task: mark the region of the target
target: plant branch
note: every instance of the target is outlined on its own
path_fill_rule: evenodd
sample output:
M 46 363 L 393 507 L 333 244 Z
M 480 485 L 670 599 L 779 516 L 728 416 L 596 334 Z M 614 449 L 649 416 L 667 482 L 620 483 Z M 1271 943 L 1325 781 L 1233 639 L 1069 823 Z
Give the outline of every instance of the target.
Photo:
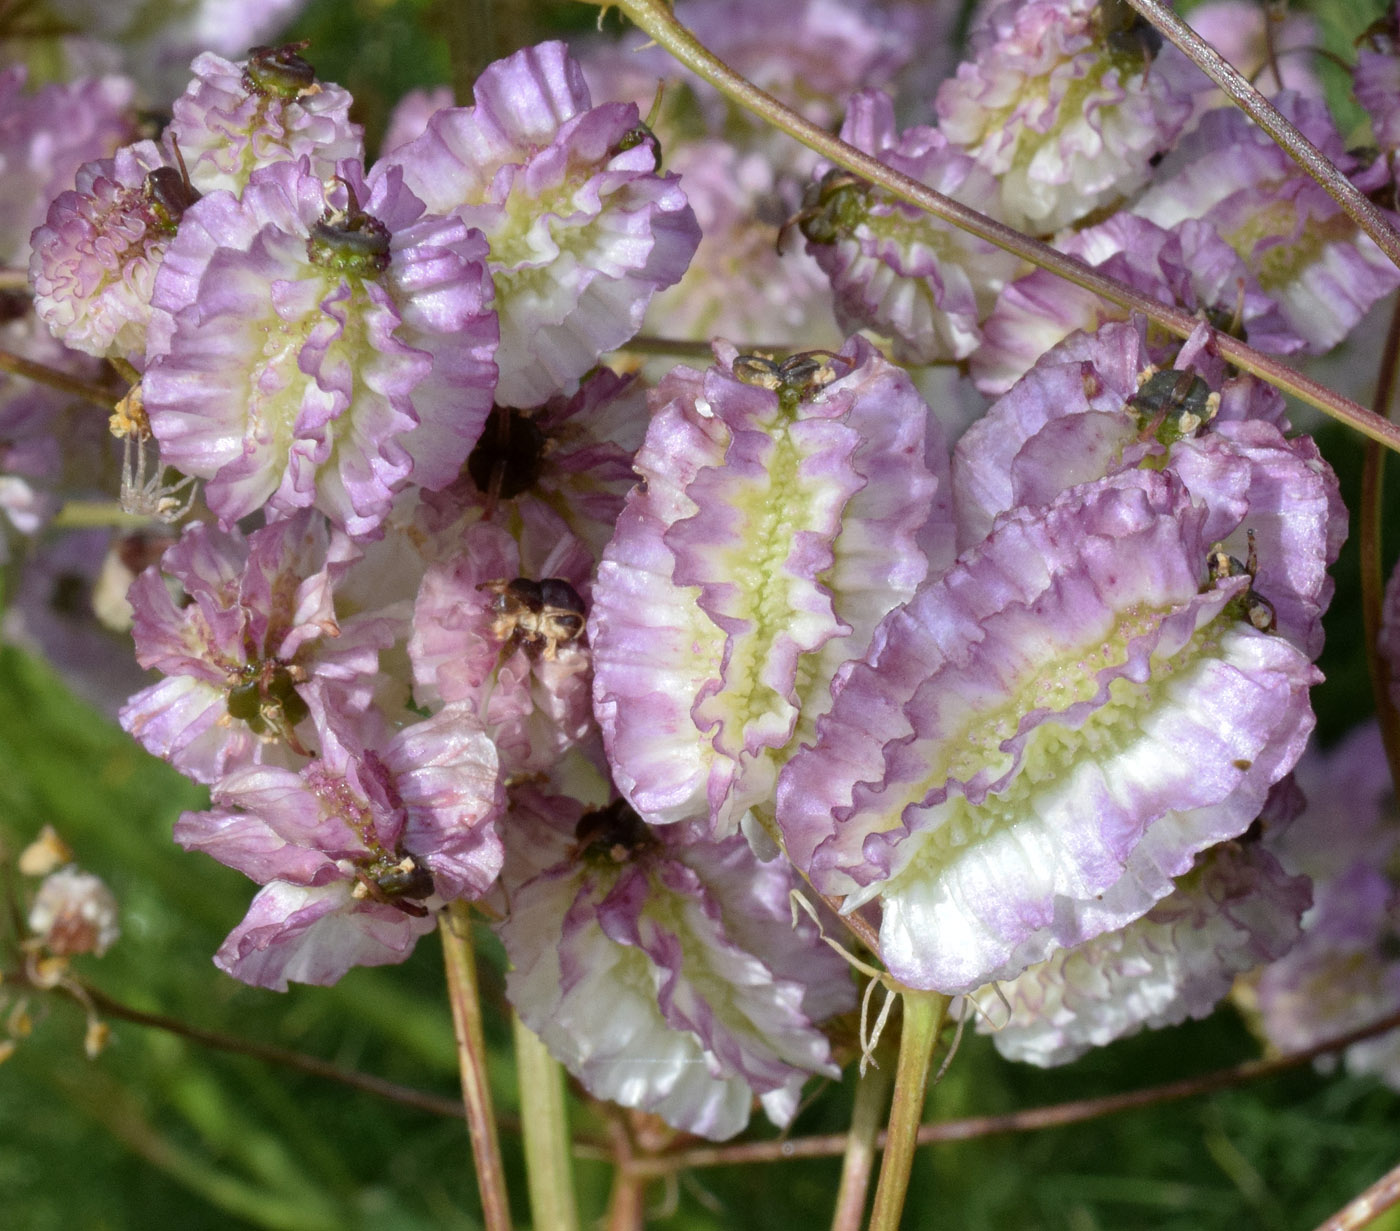
M 615 6 L 677 59 L 739 105 L 755 113 L 829 160 L 922 210 L 1080 286 L 1132 312 L 1138 312 L 1170 332 L 1186 339 L 1202 322 L 1179 307 L 1164 304 L 1090 268 L 1083 263 L 929 188 L 826 132 L 739 75 L 708 51 L 675 17 L 667 0 L 580 0 L 596 6 Z M 1214 340 L 1218 351 L 1228 362 L 1273 384 L 1391 449 L 1400 450 L 1400 429 L 1307 376 L 1229 336 L 1217 333 Z
M 932 1056 L 950 1001 L 948 997 L 935 993 L 906 990 L 901 995 L 902 1014 L 900 1046 L 889 1127 L 884 1136 L 884 1154 L 868 1231 L 899 1231 L 927 1092 Z
M 465 1111 L 487 1231 L 511 1231 L 509 1203 L 487 1076 L 487 1058 L 482 1023 L 479 989 L 474 952 L 472 948 L 470 908 L 463 902 L 454 902 L 438 916 L 449 994 L 457 1046 Z
M 0 350 L 0 372 L 6 372 L 67 393 L 100 406 L 110 412 L 121 395 L 101 386 L 93 384 L 47 365 L 30 360 L 11 352 Z
M 1111 1114 L 1199 1096 L 1269 1078 L 1400 1027 L 1400 1011 L 1306 1049 L 1263 1060 L 1251 1061 L 1178 1081 L 1097 1098 L 1071 1101 L 997 1115 L 972 1117 L 923 1125 L 918 1132 L 919 1145 L 968 1140 L 997 1134 L 1032 1131 L 1084 1122 Z M 843 1153 L 848 1139 L 844 1133 L 682 1150 L 669 1154 L 638 1158 L 627 1165 L 632 1172 L 645 1177 L 663 1176 L 676 1170 L 803 1158 L 828 1157 Z
M 680 356 L 694 358 L 710 363 L 714 359 L 712 343 L 706 341 L 639 335 L 634 337 L 617 349 L 621 353 L 629 353 L 637 355 Z M 789 343 L 769 345 L 745 343 L 742 349 L 747 353 L 758 353 L 785 356 L 794 352 L 794 347 Z
M 400 1085 L 372 1075 L 342 1068 L 316 1057 L 191 1026 L 172 1017 L 145 1012 L 118 1001 L 88 983 L 79 983 L 93 1008 L 103 1016 L 165 1031 L 205 1046 L 328 1079 L 418 1110 L 455 1118 L 461 1115 L 461 1105 L 458 1101 Z
M 859 1231 L 862 1223 L 869 1185 L 893 1080 L 893 1069 L 876 1065 L 872 1066 L 858 1081 L 850 1128 L 846 1140 L 841 1178 L 832 1220 L 832 1231 Z
M 878 935 L 878 930 L 859 910 L 846 914 L 842 913 L 842 899 L 818 893 L 813 887 L 813 891 L 836 916 L 839 920 L 877 959 L 881 960 Z
M 64 502 L 49 524 L 56 528 L 73 529 L 109 528 L 121 531 L 148 529 L 155 524 L 152 516 L 124 511 L 118 501 L 69 500 Z
M 608 1157 L 614 1166 L 612 1186 L 604 1223 L 605 1231 L 645 1231 L 645 1194 L 647 1177 L 634 1173 L 631 1164 L 636 1156 L 636 1147 L 625 1121 L 619 1113 L 610 1118 L 612 1150 Z
M 1393 783 L 1400 789 L 1400 717 L 1391 698 L 1391 666 L 1381 654 L 1379 644 L 1385 584 L 1382 550 L 1383 482 L 1385 454 L 1377 443 L 1368 440 L 1364 451 L 1359 516 L 1359 559 L 1364 642 L 1375 707 Z M 1376 413 L 1389 419 L 1400 357 L 1400 298 L 1396 299 L 1382 353 L 1373 408 Z
M 1356 1231 L 1368 1225 L 1381 1214 L 1400 1203 L 1400 1166 L 1397 1166 L 1319 1226 L 1316 1231 Z
M 1381 211 L 1235 68 L 1161 0 L 1127 0 L 1130 5 L 1192 60 L 1216 85 L 1316 181 L 1399 268 L 1400 264 L 1400 236 Z

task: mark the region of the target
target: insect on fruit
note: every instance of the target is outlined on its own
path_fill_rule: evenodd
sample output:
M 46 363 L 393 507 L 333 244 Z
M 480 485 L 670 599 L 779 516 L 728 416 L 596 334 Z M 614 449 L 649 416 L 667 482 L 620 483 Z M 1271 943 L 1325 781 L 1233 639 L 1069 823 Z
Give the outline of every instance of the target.
M 1252 583 L 1258 568 L 1254 531 L 1247 530 L 1248 549 L 1246 561 L 1242 562 L 1225 552 L 1223 544 L 1215 544 L 1207 556 L 1208 571 L 1213 582 L 1240 576 L 1249 576 L 1251 586 L 1235 601 L 1240 605 L 1239 615 L 1260 632 L 1273 632 L 1277 626 L 1276 612 L 1272 604 L 1253 589 Z
M 587 811 L 580 817 L 575 829 L 575 838 L 580 854 L 587 858 L 595 858 L 606 862 L 623 863 L 655 842 L 654 836 L 647 825 L 625 800 L 619 799 L 603 807 Z
M 830 362 L 838 357 L 833 352 L 818 350 L 794 354 L 779 362 L 768 355 L 758 353 L 742 354 L 735 357 L 731 368 L 735 378 L 746 384 L 776 392 L 783 409 L 791 414 L 798 404 L 837 379 L 838 374 Z
M 299 55 L 310 45 L 307 40 L 272 47 L 263 45 L 251 48 L 242 76 L 242 84 L 249 93 L 291 99 L 296 99 L 321 92 L 314 67 Z
M 161 226 L 172 235 L 176 232 L 185 211 L 202 198 L 191 182 L 179 145 L 171 138 L 178 167 L 164 166 L 158 167 L 147 173 L 143 183 L 144 194 Z
M 1158 370 L 1150 368 L 1139 375 L 1137 392 L 1129 399 L 1126 408 L 1135 413 L 1141 426 L 1140 436 L 1145 439 L 1155 436 L 1160 443 L 1169 446 L 1176 441 L 1193 435 L 1217 414 L 1220 403 L 1220 395 L 1211 391 L 1203 379 L 1189 370 Z
M 384 272 L 391 263 L 391 236 L 387 227 L 378 219 L 362 210 L 352 184 L 339 177 L 335 178 L 346 190 L 347 204 L 343 209 L 328 206 L 318 221 L 313 224 L 307 242 L 307 257 L 312 263 L 341 273 L 372 277 Z
M 532 659 L 555 660 L 560 648 L 578 641 L 584 630 L 585 608 L 583 601 L 571 584 L 559 578 L 548 578 L 538 581 L 526 578 L 517 578 L 510 580 L 499 579 L 480 583 L 476 589 L 493 593 L 491 635 L 503 643 L 503 654 L 508 657 L 519 647 Z
M 435 888 L 431 871 L 409 855 L 404 855 L 394 864 L 381 859 L 366 869 L 356 869 L 357 882 L 351 894 L 356 900 L 370 900 L 393 907 L 406 914 L 421 918 L 428 916 L 428 910 L 420 901 L 431 896 Z
M 798 227 L 804 237 L 812 243 L 820 245 L 834 244 L 844 235 L 848 234 L 865 219 L 869 182 L 841 168 L 832 168 L 806 188 L 800 210 L 784 223 L 777 236 L 777 251 L 781 254 L 786 235 L 793 226 Z

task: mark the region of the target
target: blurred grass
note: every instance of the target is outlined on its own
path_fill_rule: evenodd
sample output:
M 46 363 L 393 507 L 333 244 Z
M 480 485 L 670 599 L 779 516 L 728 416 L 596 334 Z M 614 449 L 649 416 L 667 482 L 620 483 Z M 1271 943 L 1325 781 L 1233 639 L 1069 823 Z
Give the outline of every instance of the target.
M 0 1227 L 28 1231 L 262 1228 L 416 1231 L 478 1228 L 481 1220 L 463 1127 L 307 1076 L 198 1046 L 168 1034 L 114 1021 L 111 1045 L 95 1063 L 82 1056 L 83 1018 L 69 1002 L 33 1003 L 37 1029 L 0 1073 Z M 48 821 L 73 845 L 82 864 L 106 878 L 122 903 L 124 938 L 107 957 L 81 970 L 115 999 L 201 1027 L 299 1050 L 450 1097 L 458 1087 L 435 938 L 427 938 L 404 967 L 354 971 L 333 989 L 299 988 L 284 996 L 243 987 L 218 973 L 209 957 L 243 913 L 253 889 L 242 876 L 173 846 L 169 828 L 182 809 L 203 807 L 205 795 L 74 699 L 46 667 L 12 650 L 0 650 L 0 842 L 14 852 Z M 1400 1159 L 1400 1098 L 1372 1082 L 1307 1071 L 1238 1091 L 1068 1128 L 926 1148 L 917 1161 L 905 1224 L 973 1231 L 1241 1231 L 1307 1231 Z M 1051 1073 L 1002 1063 L 985 1039 L 971 1037 L 929 1105 L 934 1118 L 993 1113 L 1166 1081 L 1258 1054 L 1240 1020 L 1227 1009 L 1208 1021 L 1125 1041 Z M 437 31 L 452 0 L 315 0 L 296 25 L 324 77 L 350 87 L 374 145 L 393 103 L 406 89 L 448 82 L 452 61 Z M 826 1224 L 836 1183 L 835 1159 L 698 1171 L 649 1192 L 658 1231 L 786 1230 Z M 1370 707 L 1355 625 L 1355 565 L 1350 546 L 1340 565 L 1324 666 L 1329 680 L 1315 695 L 1323 739 L 1334 739 Z M 499 947 L 482 934 L 494 1094 L 504 1115 L 515 1111 Z M 795 1135 L 845 1130 L 853 1074 L 812 1101 L 791 1130 Z M 541 36 L 590 27 L 596 10 L 564 0 L 513 7 Z M 1381 6 L 1323 5 L 1324 37 L 1337 52 Z M 1353 500 L 1360 446 L 1342 431 L 1325 430 L 1321 442 Z M 603 1165 L 586 1163 L 578 1171 L 586 1218 L 603 1211 L 609 1175 Z M 519 1225 L 526 1225 L 518 1141 L 504 1137 Z M 1400 525 L 1400 496 L 1392 485 L 1387 524 Z M 1400 1231 L 1400 1216 L 1373 1225 Z
M 0 1173 L 9 1212 L 25 1210 L 25 1219 L 0 1225 L 31 1227 L 474 1227 L 478 1222 L 462 1128 L 317 1079 L 202 1048 L 162 1032 L 114 1021 L 112 1044 L 97 1064 L 83 1059 L 81 1014 L 56 998 L 47 1017 L 0 1073 Z M 93 982 L 119 1001 L 203 1027 L 302 1051 L 453 1097 L 456 1091 L 455 1056 L 434 946 L 430 941 L 402 968 L 356 971 L 333 989 L 299 989 L 287 997 L 241 986 L 216 971 L 209 957 L 246 907 L 252 888 L 241 875 L 173 846 L 169 829 L 181 809 L 204 806 L 204 793 L 137 748 L 120 730 L 70 697 L 47 668 L 9 649 L 0 656 L 0 837 L 14 852 L 47 821 L 59 828 L 83 865 L 105 877 L 123 905 L 124 937 L 108 956 L 90 966 Z M 512 1095 L 504 1079 L 498 1097 L 509 1109 Z

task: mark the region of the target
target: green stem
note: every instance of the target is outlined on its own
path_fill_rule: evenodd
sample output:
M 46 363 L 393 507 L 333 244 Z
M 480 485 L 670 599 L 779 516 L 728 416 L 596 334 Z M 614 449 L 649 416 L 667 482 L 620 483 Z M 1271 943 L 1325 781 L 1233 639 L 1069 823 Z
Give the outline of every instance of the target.
M 57 528 L 74 529 L 109 528 L 124 531 L 148 528 L 153 525 L 153 518 L 147 515 L 127 513 L 115 501 L 66 501 L 49 524 Z
M 1380 653 L 1378 640 L 1381 626 L 1385 583 L 1382 554 L 1383 476 L 1385 455 L 1378 444 L 1368 440 L 1363 460 L 1359 522 L 1359 545 L 1362 617 L 1365 646 L 1375 707 L 1393 782 L 1400 785 L 1400 717 L 1391 698 L 1391 666 Z M 1377 413 L 1389 417 L 1400 358 L 1400 299 L 1396 300 L 1383 349 L 1373 406 Z
M 1184 21 L 1159 0 L 1128 0 L 1129 4 L 1191 59 L 1230 99 L 1254 121 L 1319 184 L 1396 265 L 1400 267 L 1400 236 L 1381 211 L 1238 71 Z
M 1185 339 L 1201 324 L 1200 319 L 1177 307 L 1166 305 L 1090 268 L 1083 263 L 939 193 L 831 135 L 746 80 L 713 55 L 673 16 L 668 0 L 580 0 L 592 4 L 617 7 L 657 43 L 731 99 L 833 162 L 910 204 L 1150 320 Z M 1390 448 L 1400 451 L 1399 428 L 1309 377 L 1227 335 L 1215 333 L 1215 345 L 1223 358 Z
M 574 1189 L 568 1116 L 562 1070 L 541 1040 L 512 1012 L 516 1057 L 521 1099 L 523 1139 L 534 1231 L 578 1231 L 577 1204 Z
M 872 1066 L 858 1082 L 850 1127 L 843 1159 L 842 1173 L 832 1221 L 832 1231 L 859 1231 L 862 1221 L 881 1130 L 893 1081 L 893 1068 L 887 1060 L 884 1066 Z
M 902 1016 L 900 1047 L 893 1100 L 879 1180 L 868 1231 L 899 1231 L 900 1223 L 923 1113 L 933 1050 L 947 1011 L 949 998 L 940 994 L 905 989 L 902 996 Z
M 488 1082 L 476 963 L 471 941 L 470 908 L 463 902 L 453 902 L 439 917 L 449 997 L 457 1043 L 464 1106 L 487 1231 L 511 1231 L 511 1221 L 504 1174 Z

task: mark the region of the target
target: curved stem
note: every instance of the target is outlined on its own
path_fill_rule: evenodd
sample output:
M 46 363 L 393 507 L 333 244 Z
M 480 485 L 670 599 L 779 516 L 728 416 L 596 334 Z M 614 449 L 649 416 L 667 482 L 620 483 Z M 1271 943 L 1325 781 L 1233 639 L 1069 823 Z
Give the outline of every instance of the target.
M 1128 0 L 1129 4 L 1184 53 L 1319 184 L 1396 265 L 1400 267 L 1400 236 L 1381 211 L 1237 70 L 1183 20 L 1159 0 Z
M 1182 309 L 1164 304 L 1090 268 L 1083 263 L 939 193 L 826 132 L 734 72 L 704 47 L 674 16 L 667 0 L 580 0 L 594 5 L 615 6 L 676 58 L 738 104 L 767 120 L 835 164 L 851 171 L 902 200 L 1150 320 L 1177 336 L 1187 338 L 1202 322 Z M 1400 429 L 1303 374 L 1229 336 L 1217 333 L 1214 340 L 1218 351 L 1228 362 L 1279 387 L 1367 436 L 1400 452 Z
M 918 1131 L 918 1145 L 970 1140 L 991 1135 L 1039 1130 L 1089 1121 L 1103 1116 L 1208 1094 L 1272 1077 L 1374 1037 L 1400 1028 L 1400 1011 L 1303 1050 L 1268 1059 L 1247 1062 L 1186 1079 L 1107 1096 L 1036 1107 L 998 1115 L 971 1117 L 923 1125 Z M 631 1172 L 642 1177 L 662 1176 L 682 1169 L 833 1156 L 844 1152 L 848 1138 L 844 1133 L 808 1137 L 697 1148 L 637 1159 L 626 1165 Z
M 832 1221 L 832 1231 L 859 1231 L 862 1221 L 882 1124 L 893 1081 L 892 1067 L 872 1066 L 858 1082 L 850 1127 L 843 1159 L 842 1173 Z
M 512 1231 L 504 1174 L 488 1082 L 476 964 L 472 947 L 470 908 L 463 902 L 454 902 L 438 916 L 449 996 L 457 1042 L 463 1101 L 487 1231 Z
M 573 1180 L 568 1114 L 562 1070 L 541 1041 L 513 1012 L 512 1019 L 521 1100 L 522 1130 L 534 1231 L 578 1231 L 577 1205 Z
M 905 990 L 902 995 L 902 1016 L 900 1049 L 889 1126 L 885 1137 L 884 1154 L 868 1231 L 899 1231 L 924 1105 L 933 1050 L 949 1004 L 949 998 L 937 993 Z
M 1367 441 L 1363 461 L 1360 508 L 1359 545 L 1362 616 L 1365 647 L 1375 706 L 1393 783 L 1400 784 L 1400 717 L 1391 698 L 1391 666 L 1379 651 L 1385 582 L 1382 553 L 1384 452 L 1374 441 Z M 1400 358 L 1400 297 L 1396 300 L 1382 353 L 1373 407 L 1377 414 L 1389 417 Z

